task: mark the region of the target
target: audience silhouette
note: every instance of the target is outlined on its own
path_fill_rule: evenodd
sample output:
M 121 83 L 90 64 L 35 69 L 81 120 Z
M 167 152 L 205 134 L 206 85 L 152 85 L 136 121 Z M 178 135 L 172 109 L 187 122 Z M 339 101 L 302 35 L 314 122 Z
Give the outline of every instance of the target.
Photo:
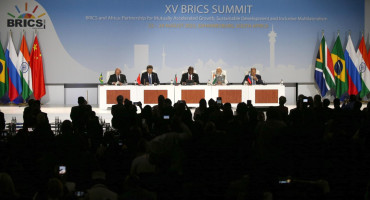
M 40 102 L 32 100 L 24 110 L 24 126 L 14 135 L 1 135 L 0 146 L 0 199 L 249 199 L 369 199 L 370 169 L 370 103 L 361 111 L 362 102 L 353 95 L 341 105 L 340 99 L 334 99 L 334 109 L 330 108 L 330 99 L 323 99 L 318 95 L 311 97 L 299 95 L 294 109 L 288 110 L 285 97 L 279 97 L 279 106 L 271 107 L 264 111 L 254 107 L 250 101 L 238 103 L 234 114 L 230 103 L 219 104 L 214 100 L 201 99 L 193 114 L 185 101 L 172 102 L 163 96 L 158 96 L 158 104 L 153 107 L 147 105 L 143 108 L 140 102 L 132 102 L 122 96 L 117 96 L 117 104 L 112 107 L 112 129 L 107 128 L 99 119 L 83 97 L 78 98 L 78 105 L 71 109 L 70 120 L 63 120 L 59 134 L 54 134 L 49 122 L 47 114 L 41 111 Z M 5 123 L 0 111 L 0 122 Z M 137 106 L 141 111 L 139 115 Z

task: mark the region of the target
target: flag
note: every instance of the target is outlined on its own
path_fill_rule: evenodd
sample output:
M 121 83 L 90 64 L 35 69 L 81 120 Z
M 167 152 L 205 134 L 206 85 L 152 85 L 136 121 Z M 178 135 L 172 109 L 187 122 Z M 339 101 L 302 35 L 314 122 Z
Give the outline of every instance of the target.
M 9 97 L 10 101 L 12 101 L 18 97 L 22 92 L 22 86 L 21 77 L 19 69 L 17 69 L 17 63 L 18 59 L 17 56 L 12 39 L 10 32 L 9 35 L 8 43 L 5 55 L 6 59 L 6 64 L 9 75 Z
M 32 85 L 32 72 L 29 66 L 30 58 L 26 40 L 24 35 L 23 34 L 20 50 L 18 56 L 17 68 L 20 70 L 22 85 L 22 97 L 25 101 L 33 92 Z
M 248 74 L 247 81 L 250 85 L 252 84 L 252 80 L 250 74 Z
M 344 59 L 344 55 L 339 35 L 338 35 L 333 48 L 331 55 L 334 67 L 335 82 L 336 88 L 336 97 L 339 98 L 348 90 L 348 84 L 347 79 L 346 68 Z
M 331 55 L 325 40 L 325 37 L 323 36 L 320 44 L 316 60 L 315 71 L 315 80 L 319 88 L 320 88 L 321 96 L 325 96 L 328 90 L 335 88 L 334 70 L 333 63 L 332 58 L 331 60 Z
M 175 74 L 175 83 L 176 85 L 178 81 L 177 77 L 177 74 Z
M 35 35 L 34 44 L 33 42 L 31 53 L 30 63 L 30 67 L 32 71 L 33 89 L 34 96 L 36 100 L 40 100 L 45 94 L 46 93 L 45 88 L 44 78 L 43 67 L 42 57 L 40 48 L 39 43 L 37 37 L 37 35 Z
M 212 84 L 216 84 L 217 80 L 217 77 L 214 73 L 213 76 L 213 80 Z
M 360 96 L 361 98 L 367 95 L 370 91 L 369 92 L 370 86 L 370 61 L 368 56 L 364 39 L 364 37 L 363 35 L 357 52 L 357 53 L 359 60 L 359 69 L 362 80 L 362 89 L 360 92 Z
M 348 94 L 351 95 L 356 95 L 360 92 L 362 88 L 361 77 L 359 71 L 358 72 L 359 66 L 359 59 L 353 45 L 353 43 L 351 39 L 351 37 L 349 34 L 346 49 L 344 54 L 345 56 L 345 60 L 346 64 L 345 65 L 347 70 L 348 76 Z
M 99 77 L 99 80 L 102 85 L 104 83 L 102 73 L 101 73 Z
M 0 98 L 3 97 L 8 90 L 9 89 L 8 80 L 8 72 L 5 63 L 5 56 L 1 42 L 0 40 Z
M 139 74 L 136 81 L 137 81 L 138 85 L 142 84 L 141 83 L 140 72 Z

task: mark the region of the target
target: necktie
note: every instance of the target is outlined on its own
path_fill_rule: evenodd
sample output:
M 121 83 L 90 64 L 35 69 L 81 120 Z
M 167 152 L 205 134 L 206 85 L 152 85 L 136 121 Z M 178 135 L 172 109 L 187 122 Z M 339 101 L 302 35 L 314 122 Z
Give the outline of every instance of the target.
M 117 81 L 120 81 L 119 76 L 118 74 L 117 79 Z
M 149 74 L 149 84 L 152 84 L 151 74 Z
M 189 80 L 192 80 L 192 78 L 190 74 L 189 75 Z

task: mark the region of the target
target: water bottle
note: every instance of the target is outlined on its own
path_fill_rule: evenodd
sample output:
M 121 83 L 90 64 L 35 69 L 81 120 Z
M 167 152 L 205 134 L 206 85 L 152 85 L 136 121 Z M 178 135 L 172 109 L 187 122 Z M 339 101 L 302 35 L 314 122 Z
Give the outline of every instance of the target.
M 280 84 L 281 85 L 283 85 L 283 79 L 281 79 Z
M 171 78 L 170 85 L 174 85 L 172 84 L 174 83 L 172 79 Z

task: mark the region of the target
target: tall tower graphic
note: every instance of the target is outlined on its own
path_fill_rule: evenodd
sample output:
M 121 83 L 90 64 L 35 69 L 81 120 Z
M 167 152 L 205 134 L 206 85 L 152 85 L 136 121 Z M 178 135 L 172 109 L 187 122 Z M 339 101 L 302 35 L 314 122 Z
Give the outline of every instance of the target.
M 166 56 L 164 47 L 163 45 L 162 58 L 162 68 L 165 68 L 165 58 Z
M 273 26 L 272 24 L 272 29 L 268 35 L 269 39 L 270 47 L 270 67 L 275 67 L 275 46 L 277 34 L 278 33 L 274 32 Z

